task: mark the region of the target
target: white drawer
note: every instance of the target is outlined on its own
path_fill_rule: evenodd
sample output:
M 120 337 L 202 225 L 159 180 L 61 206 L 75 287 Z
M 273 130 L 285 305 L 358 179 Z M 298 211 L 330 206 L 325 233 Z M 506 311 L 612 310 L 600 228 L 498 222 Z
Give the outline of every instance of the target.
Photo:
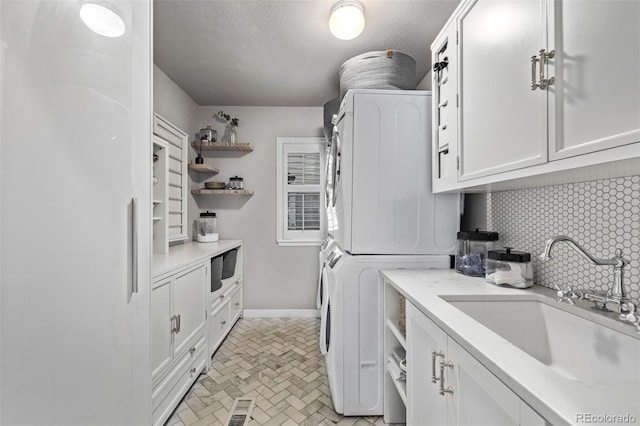
M 229 300 L 230 314 L 230 319 L 231 324 L 234 324 L 236 320 L 242 316 L 243 310 L 243 288 L 240 284 L 239 288 L 234 287 L 236 291 L 231 295 Z
M 200 372 L 204 369 L 206 362 L 206 340 L 204 335 L 201 335 L 199 340 L 187 350 L 179 359 L 166 377 L 153 388 L 152 396 L 153 424 L 162 424 L 174 408 L 183 396 L 188 387 L 194 382 Z
M 209 356 L 212 355 L 223 340 L 231 326 L 229 304 L 225 302 L 217 311 L 212 314 L 209 325 L 209 332 L 210 350 Z

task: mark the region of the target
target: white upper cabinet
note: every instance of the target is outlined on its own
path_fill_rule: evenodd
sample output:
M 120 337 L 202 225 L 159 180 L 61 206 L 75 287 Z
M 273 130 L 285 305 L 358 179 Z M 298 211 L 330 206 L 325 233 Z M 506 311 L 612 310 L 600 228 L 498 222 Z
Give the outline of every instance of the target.
M 621 0 L 571 1 L 567 0 L 463 0 L 432 45 L 432 63 L 439 64 L 446 53 L 449 69 L 442 71 L 434 70 L 433 192 L 456 190 L 501 190 L 540 185 L 556 184 L 636 174 L 640 167 L 640 40 L 637 30 L 640 26 L 640 2 Z M 458 115 L 452 120 L 452 108 Z
M 546 92 L 531 89 L 532 70 L 531 57 L 546 47 L 544 32 L 544 2 L 536 0 L 506 1 L 478 0 L 469 3 L 458 19 L 460 43 L 459 51 L 460 81 L 460 181 L 547 162 L 546 123 Z
M 555 160 L 633 143 L 640 141 L 640 34 L 640 2 L 624 0 L 594 1 L 556 1 L 550 5 L 550 45 L 555 51 L 555 57 L 550 60 L 550 73 L 555 76 L 555 82 L 549 91 L 549 101 L 551 124 L 549 132 L 550 144 L 550 159 Z
M 166 120 L 154 113 L 153 133 L 161 139 L 166 147 L 166 155 L 164 162 L 166 170 L 165 174 L 167 181 L 157 183 L 165 186 L 166 196 L 167 207 L 166 208 L 167 218 L 162 218 L 164 223 L 168 242 L 178 241 L 187 239 L 187 195 L 188 191 L 187 182 L 188 146 L 188 135 Z M 165 252 L 169 249 L 163 249 L 156 245 L 156 251 Z
M 456 23 L 452 16 L 431 46 L 433 70 L 432 75 L 433 80 L 432 84 L 433 144 L 433 161 L 432 165 L 433 181 L 433 191 L 439 191 L 453 188 L 457 185 L 458 129 L 458 82 L 457 78 L 458 58 L 456 53 L 457 45 L 457 38 Z

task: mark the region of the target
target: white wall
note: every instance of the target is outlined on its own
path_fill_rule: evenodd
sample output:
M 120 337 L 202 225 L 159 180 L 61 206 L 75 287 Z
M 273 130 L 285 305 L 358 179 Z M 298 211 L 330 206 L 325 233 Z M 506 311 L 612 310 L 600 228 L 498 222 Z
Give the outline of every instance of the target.
M 197 127 L 198 119 L 198 104 L 178 86 L 158 67 L 154 63 L 153 82 L 153 92 L 154 96 L 153 103 L 154 111 L 173 124 L 185 132 L 190 135 L 190 141 L 195 138 L 195 134 L 201 127 Z
M 189 208 L 189 223 L 193 222 L 201 211 L 209 210 L 217 213 L 221 239 L 243 239 L 245 243 L 245 309 L 314 309 L 318 267 L 318 247 L 279 247 L 276 243 L 276 139 L 280 136 L 323 137 L 323 107 L 240 107 L 206 106 L 199 108 L 198 129 L 212 124 L 220 139 L 224 132 L 224 125 L 211 118 L 220 110 L 239 119 L 238 142 L 250 142 L 254 147 L 254 151 L 240 155 L 236 153 L 203 153 L 206 163 L 220 170 L 219 174 L 205 180 L 228 182 L 229 177 L 237 175 L 244 178 L 245 188 L 256 191 L 254 196 L 195 196 L 199 210 Z M 205 177 L 191 171 L 192 188 L 202 188 Z
M 422 90 L 431 91 L 432 89 L 432 72 L 433 71 L 429 70 L 422 80 L 419 83 L 416 88 L 418 90 Z

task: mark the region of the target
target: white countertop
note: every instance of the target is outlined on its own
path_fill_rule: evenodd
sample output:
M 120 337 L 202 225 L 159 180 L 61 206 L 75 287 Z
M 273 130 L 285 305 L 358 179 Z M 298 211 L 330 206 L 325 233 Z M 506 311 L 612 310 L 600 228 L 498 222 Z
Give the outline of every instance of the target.
M 440 296 L 471 295 L 489 296 L 495 295 L 521 297 L 527 294 L 537 298 L 555 298 L 555 291 L 539 286 L 524 290 L 496 286 L 485 282 L 483 278 L 468 277 L 451 270 L 382 270 L 383 276 L 416 307 L 427 316 L 522 399 L 553 425 L 576 424 L 576 413 L 590 412 L 594 414 L 616 414 L 628 412 L 629 401 L 633 401 L 636 395 L 620 395 L 619 406 L 611 406 L 610 402 L 601 402 L 602 389 L 594 390 L 591 386 L 580 381 L 561 378 L 548 367 L 534 359 L 446 301 Z M 633 335 L 633 326 L 606 317 L 612 328 Z M 631 414 L 638 416 L 637 401 L 630 406 L 636 408 Z M 585 316 L 594 314 L 586 311 Z M 616 392 L 616 388 L 609 391 Z
M 219 240 L 221 241 L 208 243 L 188 242 L 170 247 L 168 254 L 153 254 L 151 273 L 153 280 L 176 269 L 181 268 L 195 262 L 203 261 L 209 258 L 216 256 L 236 247 L 242 246 L 243 240 Z

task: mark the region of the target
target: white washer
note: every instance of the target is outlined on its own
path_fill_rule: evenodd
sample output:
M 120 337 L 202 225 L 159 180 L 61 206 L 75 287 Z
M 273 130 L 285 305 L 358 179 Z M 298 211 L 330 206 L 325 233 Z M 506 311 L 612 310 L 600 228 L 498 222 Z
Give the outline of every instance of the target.
M 339 413 L 349 416 L 383 415 L 383 388 L 384 366 L 382 350 L 383 340 L 383 283 L 378 270 L 399 268 L 410 269 L 439 269 L 450 268 L 450 259 L 449 255 L 439 256 L 350 255 L 336 245 L 325 269 L 329 294 L 325 309 L 326 313 L 321 326 L 321 346 L 325 355 L 329 385 L 335 410 Z

